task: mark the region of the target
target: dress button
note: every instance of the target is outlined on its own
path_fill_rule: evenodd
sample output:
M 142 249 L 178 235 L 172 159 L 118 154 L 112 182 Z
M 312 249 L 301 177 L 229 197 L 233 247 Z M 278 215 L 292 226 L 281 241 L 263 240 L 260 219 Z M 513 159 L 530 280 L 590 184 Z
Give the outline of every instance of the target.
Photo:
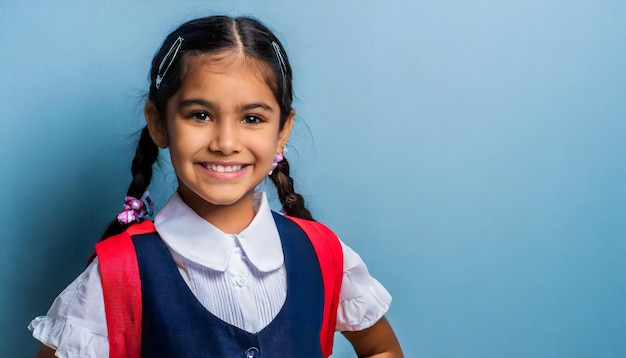
M 240 276 L 236 279 L 235 284 L 239 287 L 243 287 L 245 285 L 246 281 L 245 277 L 241 276 Z
M 260 353 L 257 347 L 251 347 L 245 351 L 245 358 L 256 358 L 260 357 Z

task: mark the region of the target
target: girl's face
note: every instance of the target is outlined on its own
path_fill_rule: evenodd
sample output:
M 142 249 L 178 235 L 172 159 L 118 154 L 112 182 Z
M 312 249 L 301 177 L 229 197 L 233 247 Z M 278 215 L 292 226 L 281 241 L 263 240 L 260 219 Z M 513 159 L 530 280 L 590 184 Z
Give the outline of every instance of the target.
M 290 133 L 294 112 L 290 114 L 284 126 L 280 129 L 280 108 L 271 90 L 264 80 L 256 60 L 249 59 L 238 53 L 229 53 L 216 56 L 196 56 L 189 59 L 181 89 L 168 101 L 166 121 L 159 121 L 155 108 L 146 107 L 146 117 L 155 143 L 161 147 L 169 146 L 172 163 L 178 179 L 179 193 L 184 201 L 195 211 L 207 219 L 207 213 L 224 206 L 241 207 L 251 211 L 254 189 L 268 174 L 272 166 L 274 154 L 281 153 Z

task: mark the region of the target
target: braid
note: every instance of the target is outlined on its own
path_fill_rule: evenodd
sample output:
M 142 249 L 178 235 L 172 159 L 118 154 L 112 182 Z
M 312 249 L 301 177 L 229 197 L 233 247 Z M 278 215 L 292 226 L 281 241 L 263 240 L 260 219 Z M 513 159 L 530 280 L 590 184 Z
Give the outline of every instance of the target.
M 128 188 L 127 195 L 137 198 L 141 197 L 150 184 L 153 172 L 152 166 L 157 159 L 159 153 L 158 148 L 151 137 L 148 129 L 146 125 L 142 130 L 133 161 L 132 160 L 131 171 L 133 178 L 131 183 Z
M 279 163 L 270 176 L 277 189 L 279 199 L 282 204 L 286 214 L 295 217 L 310 220 L 314 220 L 309 210 L 305 206 L 304 198 L 294 190 L 293 180 L 290 176 L 290 168 L 286 158 Z
M 152 166 L 158 157 L 158 148 L 150 136 L 147 126 L 142 129 L 131 168 L 133 178 L 127 192 L 127 196 L 131 196 L 137 198 L 141 197 L 150 184 L 153 172 Z M 122 224 L 115 218 L 107 227 L 100 240 L 116 235 L 124 231 L 130 225 L 126 224 Z

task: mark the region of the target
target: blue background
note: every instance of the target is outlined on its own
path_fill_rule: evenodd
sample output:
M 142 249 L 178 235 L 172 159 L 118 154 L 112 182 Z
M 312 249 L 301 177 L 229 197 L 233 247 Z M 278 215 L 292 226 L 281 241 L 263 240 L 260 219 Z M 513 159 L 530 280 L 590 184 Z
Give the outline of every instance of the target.
M 408 357 L 626 357 L 626 118 L 626 3 L 622 1 L 545 0 L 405 1 L 0 1 L 0 243 L 0 345 L 3 357 L 32 357 L 38 346 L 25 327 L 34 316 L 44 314 L 54 298 L 81 270 L 105 224 L 121 209 L 134 147 L 132 133 L 140 128 L 149 61 L 166 34 L 183 21 L 208 14 L 253 15 L 267 23 L 283 39 L 294 68 L 298 126 L 289 146 L 298 190 L 304 194 L 317 218 L 329 225 L 366 260 L 371 271 L 395 297 L 388 315 Z M 153 194 L 162 206 L 176 180 L 163 160 L 163 169 L 154 177 Z M 335 357 L 351 357 L 349 344 L 338 334 Z

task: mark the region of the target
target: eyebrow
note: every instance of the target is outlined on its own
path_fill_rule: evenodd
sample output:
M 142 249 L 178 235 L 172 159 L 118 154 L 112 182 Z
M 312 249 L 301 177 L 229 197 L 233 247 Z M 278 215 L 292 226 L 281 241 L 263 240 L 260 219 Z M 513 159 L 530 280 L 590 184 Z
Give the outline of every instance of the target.
M 218 106 L 212 102 L 200 99 L 188 99 L 179 102 L 178 105 L 179 108 L 189 107 L 194 105 L 198 105 L 213 109 L 217 108 Z
M 189 106 L 198 105 L 203 106 L 214 110 L 219 108 L 219 106 L 213 102 L 201 99 L 190 99 L 186 100 L 182 100 L 178 105 L 179 108 L 191 107 Z M 271 112 L 275 111 L 271 106 L 265 103 L 261 102 L 255 102 L 253 103 L 244 104 L 237 107 L 239 111 L 244 111 L 256 109 L 260 109 Z
M 259 109 L 257 108 L 263 109 L 267 111 L 272 112 L 274 111 L 272 107 L 265 103 L 259 102 L 257 103 L 253 103 L 247 104 L 240 106 L 240 110 L 243 111 L 255 109 Z

